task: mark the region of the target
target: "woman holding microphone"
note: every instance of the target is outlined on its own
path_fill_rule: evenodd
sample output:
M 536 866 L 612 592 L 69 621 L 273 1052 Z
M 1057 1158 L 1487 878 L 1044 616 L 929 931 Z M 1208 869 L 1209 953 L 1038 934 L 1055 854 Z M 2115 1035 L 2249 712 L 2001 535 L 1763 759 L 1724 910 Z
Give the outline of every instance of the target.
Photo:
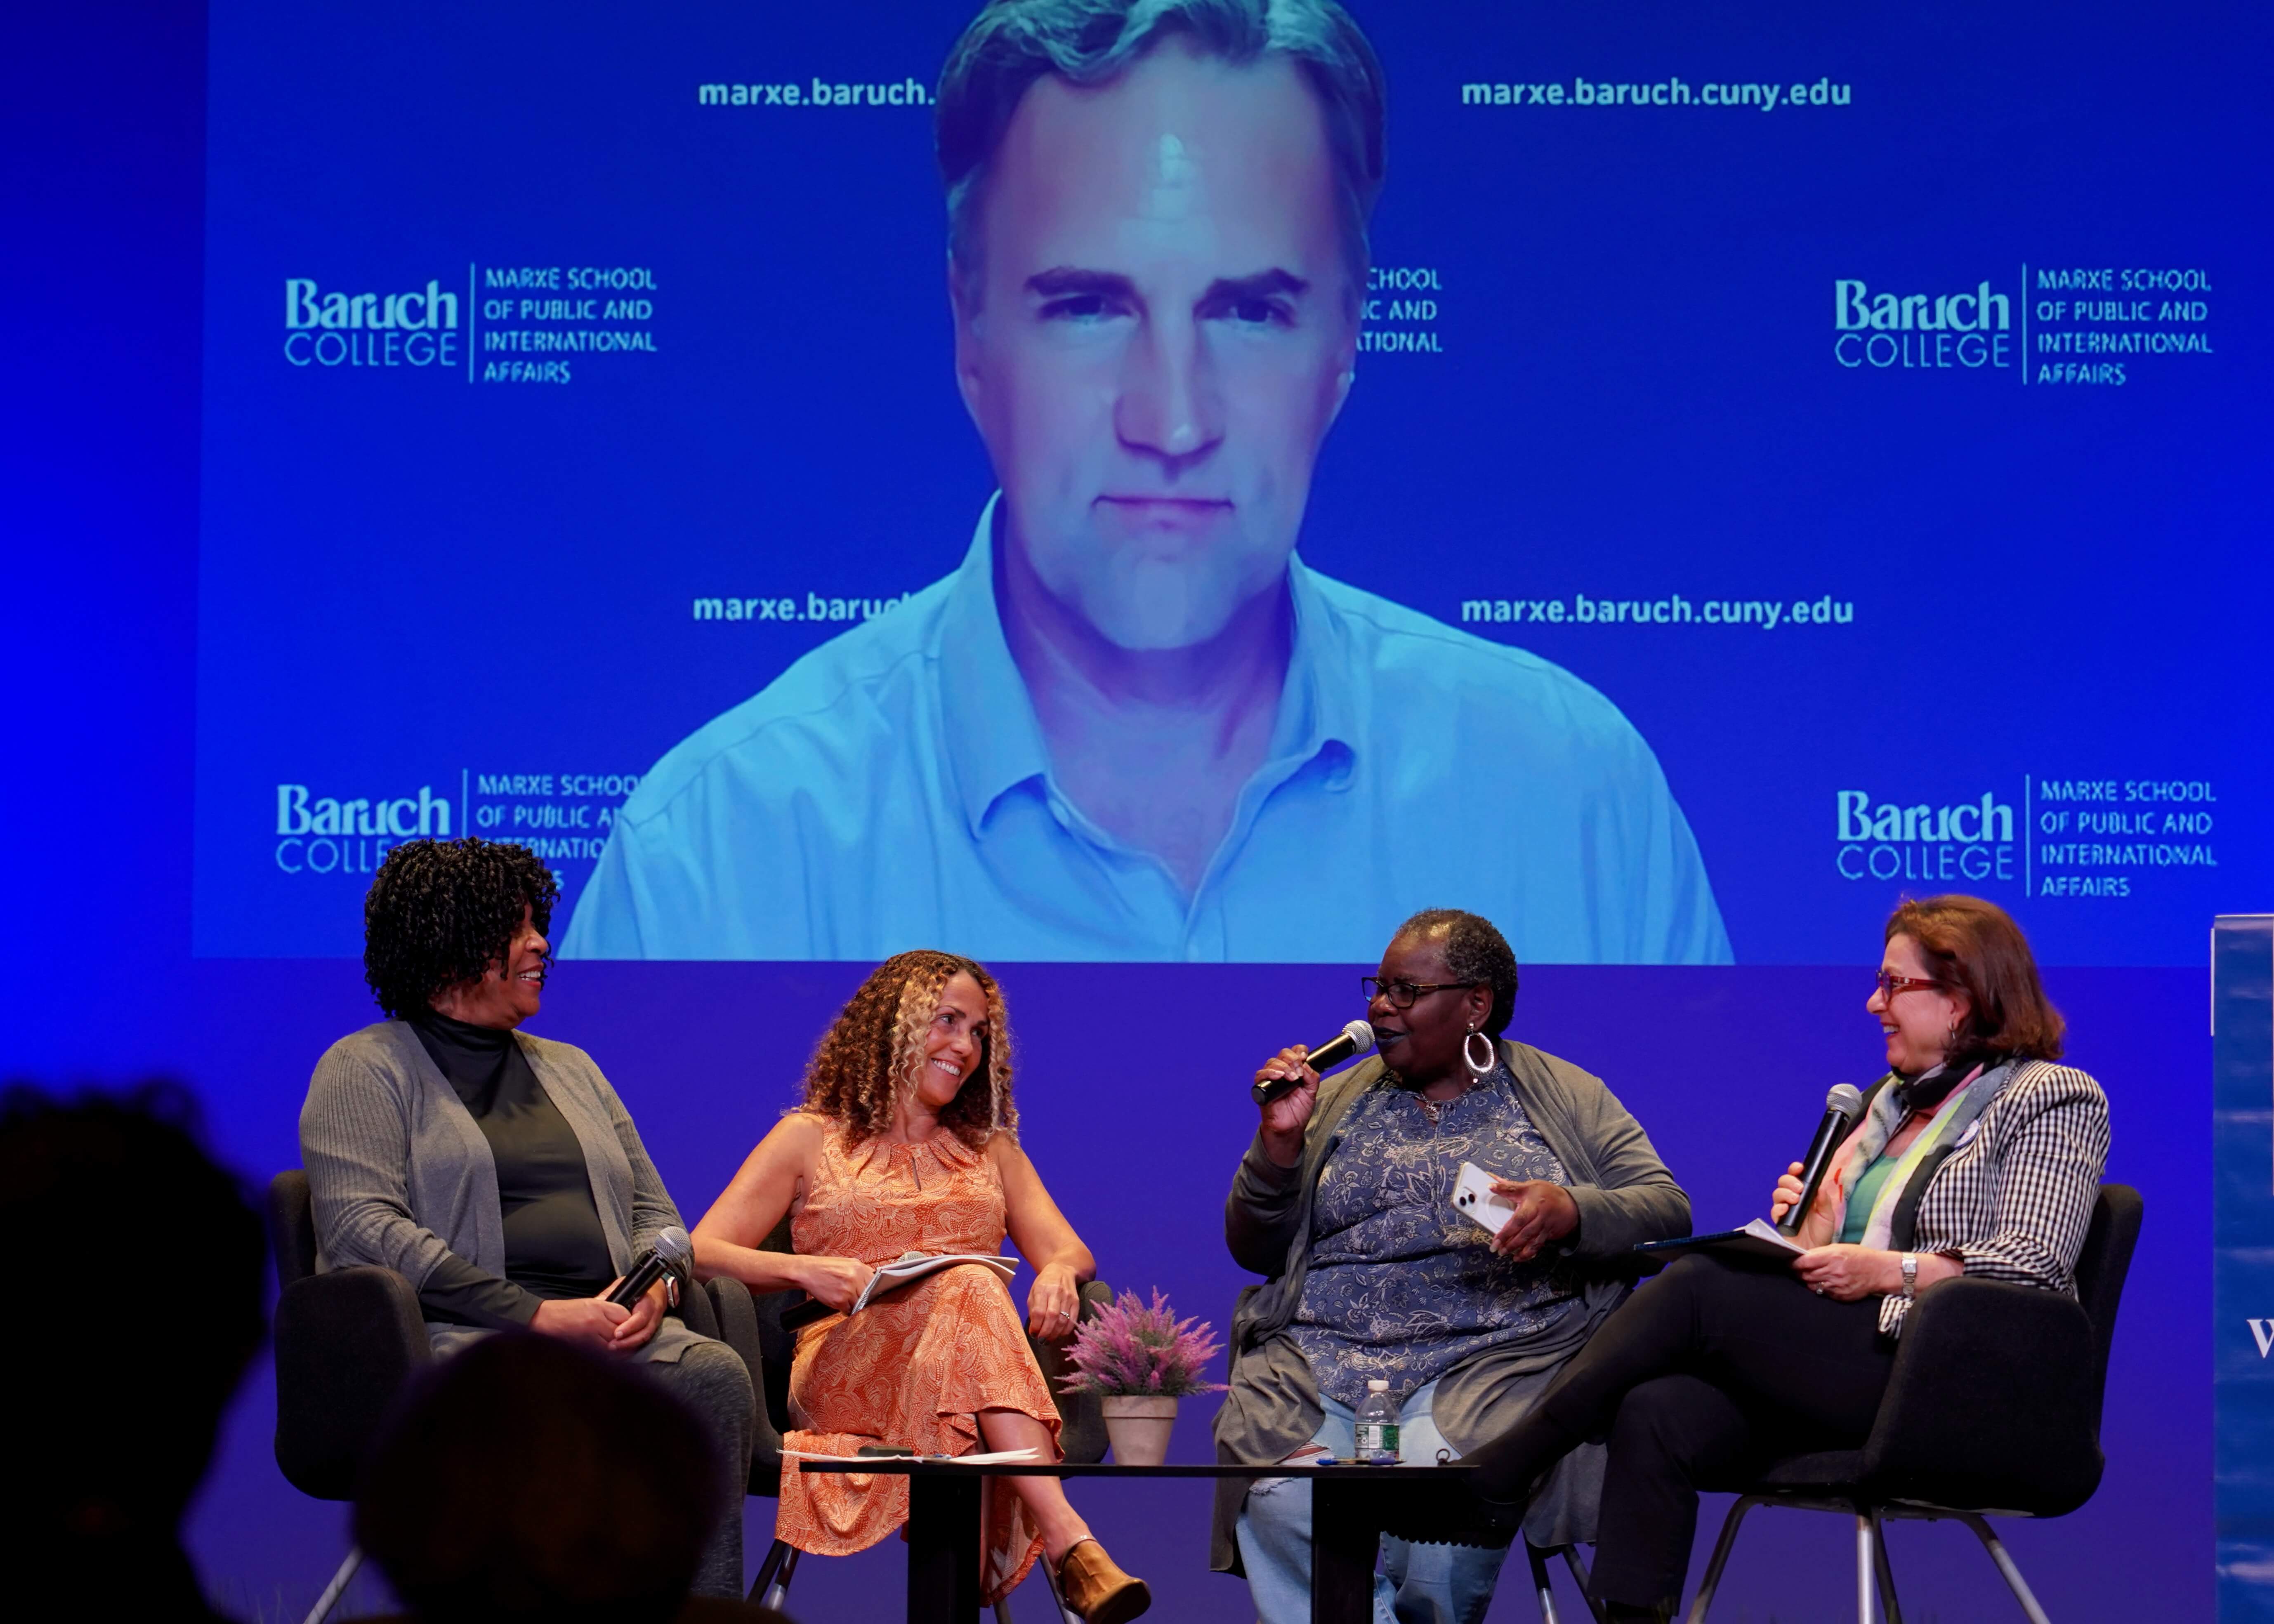
M 1808 1249 L 1785 1268 L 1694 1253 L 1680 1259 L 1615 1313 L 1534 1408 L 1473 1455 L 1480 1493 L 1517 1501 L 1570 1449 L 1608 1431 L 1610 1443 L 1592 1590 L 1614 1619 L 1667 1620 L 1677 1606 L 1695 1528 L 1698 1483 L 1736 1471 L 1762 1445 L 1803 1439 L 1823 1449 L 1856 1447 L 1873 1425 L 1908 1311 L 1918 1294 L 1963 1273 L 2069 1295 L 2110 1143 L 2106 1098 L 2090 1076 L 2059 1064 L 2064 1023 L 2044 996 L 2024 936 L 2003 910 L 1977 898 L 1946 896 L 1902 903 L 1886 922 L 1878 982 L 1865 1007 L 1879 1022 L 1889 1073 L 1870 1092 L 1862 1121 L 1842 1144 L 1796 1238 Z M 1771 1210 L 1781 1218 L 1802 1193 L 1797 1163 L 1777 1183 Z
M 1635 1243 L 1687 1234 L 1690 1206 L 1639 1125 L 1596 1077 L 1505 1035 L 1517 988 L 1517 964 L 1500 931 L 1474 914 L 1430 909 L 1402 924 L 1366 987 L 1379 1055 L 1322 1081 L 1299 1046 L 1266 1060 L 1255 1080 L 1297 1079 L 1299 1086 L 1266 1105 L 1226 1204 L 1226 1237 L 1235 1260 L 1267 1279 L 1244 1291 L 1231 1325 L 1230 1390 L 1216 1425 L 1219 1459 L 1234 1463 L 1302 1465 L 1352 1456 L 1355 1410 L 1375 1380 L 1400 1403 L 1402 1458 L 1419 1463 L 1465 1452 L 1535 1398 L 1627 1293 L 1621 1268 Z M 1310 1492 L 1298 1473 L 1219 1485 L 1212 1566 L 1246 1575 L 1262 1624 L 1292 1624 L 1310 1617 Z M 1507 1548 L 1384 1539 L 1376 1613 L 1410 1624 L 1472 1624 L 1484 1617 Z M 1600 1451 L 1585 1451 L 1562 1464 L 1525 1516 L 1525 1532 L 1543 1546 L 1592 1538 Z M 1514 1213 L 1496 1231 L 1480 1227 L 1452 1204 L 1462 1162 L 1475 1162 Z
M 493 1331 L 529 1329 L 629 1361 L 688 1407 L 706 1426 L 721 1474 L 721 1515 L 706 1545 L 695 1588 L 703 1596 L 736 1598 L 742 1590 L 741 1501 L 749 1459 L 755 1401 L 748 1371 L 734 1351 L 665 1315 L 676 1280 L 660 1281 L 629 1306 L 607 1299 L 626 1270 L 679 1215 L 621 1099 L 584 1050 L 518 1029 L 538 1013 L 551 961 L 546 933 L 558 886 L 541 860 L 523 845 L 471 838 L 410 840 L 388 851 L 365 898 L 365 980 L 388 1019 L 341 1039 L 317 1063 L 300 1118 L 300 1139 L 323 1267 L 379 1265 L 403 1274 L 416 1291 L 433 1351 L 447 1357 Z

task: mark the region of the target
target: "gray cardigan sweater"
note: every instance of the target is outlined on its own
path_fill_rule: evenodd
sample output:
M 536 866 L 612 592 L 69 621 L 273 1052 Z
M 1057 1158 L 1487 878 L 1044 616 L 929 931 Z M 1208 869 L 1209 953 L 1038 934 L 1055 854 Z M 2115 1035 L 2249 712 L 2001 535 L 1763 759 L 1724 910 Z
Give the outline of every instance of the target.
M 500 1278 L 506 1272 L 503 1222 L 495 1169 L 486 1138 L 406 1023 L 389 1019 L 350 1034 L 328 1048 L 315 1067 L 300 1120 L 300 1147 L 311 1184 L 320 1269 L 375 1264 L 403 1274 L 416 1289 L 449 1252 Z M 613 1266 L 621 1274 L 663 1228 L 681 1222 L 622 1102 L 588 1055 L 573 1046 L 516 1033 L 535 1077 L 574 1132 L 582 1149 Z M 667 1319 L 644 1353 L 648 1358 L 674 1362 L 693 1335 Z M 471 1327 L 428 1322 L 429 1337 L 440 1353 L 483 1335 Z
M 1566 1169 L 1580 1224 L 1562 1250 L 1581 1272 L 1584 1313 L 1568 1317 L 1538 1341 L 1496 1347 L 1457 1366 L 1439 1380 L 1433 1414 L 1439 1430 L 1456 1450 L 1466 1453 L 1516 1421 L 1630 1288 L 1630 1253 L 1634 1244 L 1690 1233 L 1690 1203 L 1638 1123 L 1600 1079 L 1568 1063 L 1510 1039 L 1497 1044 L 1525 1110 Z M 1323 1419 L 1314 1376 L 1287 1330 L 1299 1304 L 1308 1258 L 1312 1202 L 1321 1171 L 1339 1140 L 1339 1126 L 1358 1097 L 1385 1081 L 1378 1056 L 1325 1081 L 1306 1131 L 1302 1157 L 1295 1169 L 1281 1169 L 1264 1154 L 1259 1133 L 1235 1175 L 1225 1213 L 1226 1238 L 1235 1261 L 1268 1279 L 1242 1291 L 1231 1322 L 1230 1387 L 1214 1432 L 1219 1461 L 1248 1464 L 1275 1463 L 1310 1440 Z M 1543 1547 L 1592 1538 L 1602 1466 L 1602 1449 L 1590 1446 L 1569 1456 L 1527 1515 L 1525 1531 Z M 1211 1555 L 1215 1570 L 1240 1572 L 1234 1529 L 1247 1484 L 1229 1478 L 1219 1482 Z

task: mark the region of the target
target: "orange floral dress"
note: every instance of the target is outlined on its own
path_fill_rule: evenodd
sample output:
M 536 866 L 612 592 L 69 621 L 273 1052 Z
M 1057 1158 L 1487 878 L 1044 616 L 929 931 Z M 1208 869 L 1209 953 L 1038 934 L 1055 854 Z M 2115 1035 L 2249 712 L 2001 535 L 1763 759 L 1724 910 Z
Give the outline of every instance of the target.
M 980 1447 L 975 1413 L 986 1409 L 1023 1411 L 1058 1433 L 1060 1418 L 1004 1281 L 990 1268 L 950 1267 L 877 1299 L 855 1316 L 833 1315 L 801 1329 L 788 1387 L 794 1429 L 785 1436 L 786 1449 L 848 1455 L 863 1445 L 887 1443 L 950 1455 Z M 832 1124 L 823 1147 L 821 1173 L 792 1220 L 793 1244 L 798 1254 L 846 1256 L 879 1266 L 907 1252 L 999 1253 L 1006 1234 L 1006 1199 L 992 1162 L 943 1129 L 917 1146 L 871 1141 L 847 1150 Z M 906 1477 L 801 1473 L 796 1457 L 785 1454 L 776 1535 L 801 1551 L 840 1556 L 870 1547 L 906 1522 L 909 1489 Z M 989 1605 L 1020 1583 L 1043 1549 L 1041 1538 L 1005 1478 L 986 1480 L 983 1591 Z

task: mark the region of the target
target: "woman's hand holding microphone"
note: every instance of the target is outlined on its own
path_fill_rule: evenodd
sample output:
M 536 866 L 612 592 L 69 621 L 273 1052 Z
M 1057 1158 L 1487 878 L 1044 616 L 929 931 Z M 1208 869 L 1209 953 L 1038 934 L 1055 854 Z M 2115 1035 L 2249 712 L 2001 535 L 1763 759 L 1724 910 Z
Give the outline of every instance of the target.
M 621 1282 L 620 1278 L 604 1292 L 592 1297 L 541 1300 L 529 1325 L 538 1333 L 586 1344 L 603 1351 L 628 1354 L 644 1345 L 653 1335 L 666 1311 L 666 1288 L 660 1280 L 629 1308 L 608 1300 L 608 1295 Z
M 1794 1238 L 1806 1249 L 1792 1261 L 1794 1271 L 1813 1292 L 1841 1303 L 1856 1302 L 1868 1297 L 1893 1295 L 1903 1289 L 1901 1252 L 1850 1244 L 1830 1244 L 1830 1220 L 1820 1192 L 1819 1199 Z M 1795 1162 L 1777 1181 L 1771 1205 L 1772 1221 L 1781 1220 L 1801 1201 L 1803 1165 Z M 1918 1289 L 1963 1273 L 1962 1260 L 1931 1253 L 1922 1253 L 1916 1264 Z
M 1820 1198 L 1816 1209 L 1804 1219 L 1793 1238 L 1807 1249 L 1793 1260 L 1793 1270 L 1813 1292 L 1843 1303 L 1901 1289 L 1900 1265 L 1895 1254 L 1850 1244 L 1827 1244 L 1829 1224 Z M 1778 1179 L 1771 1200 L 1771 1220 L 1780 1223 L 1802 1200 L 1804 1194 L 1803 1163 L 1795 1161 Z M 1892 1270 L 1892 1284 L 1882 1277 Z
M 1294 1079 L 1299 1086 L 1261 1107 L 1261 1136 L 1265 1153 L 1275 1164 L 1284 1169 L 1295 1167 L 1301 1159 L 1304 1132 L 1314 1106 L 1320 1084 L 1319 1074 L 1307 1064 L 1308 1046 L 1298 1044 L 1282 1049 L 1256 1071 L 1254 1080 L 1258 1086 L 1276 1080 Z

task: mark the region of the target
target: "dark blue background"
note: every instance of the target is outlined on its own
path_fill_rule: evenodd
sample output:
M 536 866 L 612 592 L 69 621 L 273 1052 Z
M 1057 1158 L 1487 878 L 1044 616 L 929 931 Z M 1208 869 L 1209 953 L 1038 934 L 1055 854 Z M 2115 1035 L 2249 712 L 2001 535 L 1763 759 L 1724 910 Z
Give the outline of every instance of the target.
M 1994 793 L 2023 818 L 2028 782 L 2073 778 L 2210 780 L 2218 868 L 2138 874 L 2131 898 L 2033 898 L 2022 914 L 2049 962 L 2194 964 L 2204 916 L 2270 876 L 2268 768 L 2210 697 L 2240 676 L 2268 575 L 2251 526 L 2268 506 L 2268 238 L 2263 180 L 2241 155 L 2268 150 L 2267 19 L 2238 8 L 1762 3 L 1738 10 L 1546 1 L 1360 6 L 1389 76 L 1391 174 L 1372 231 L 1375 263 L 1435 270 L 1443 355 L 1361 355 L 1357 388 L 1323 455 L 1302 547 L 1323 570 L 1457 624 L 1464 598 L 1833 598 L 1856 606 L 1846 628 L 1491 626 L 1600 687 L 1653 744 L 1697 834 L 1741 962 L 1844 962 L 1903 886 L 1837 875 L 1834 794 L 1940 807 Z M 350 953 L 360 874 L 285 876 L 275 862 L 277 785 L 336 797 L 456 793 L 463 772 L 636 772 L 838 627 L 693 623 L 697 595 L 892 595 L 937 580 L 960 559 L 991 477 L 951 380 L 941 209 L 924 109 L 700 108 L 705 80 L 933 80 L 969 0 L 866 10 L 700 5 L 639 16 L 591 4 L 394 4 L 380 11 L 236 0 L 215 11 L 210 163 L 197 944 L 212 954 Z M 281 354 L 286 278 L 348 292 L 465 285 L 474 263 L 651 267 L 657 355 L 575 357 L 568 387 L 470 383 L 433 371 L 295 368 Z M 2204 268 L 2214 355 L 2129 357 L 2124 387 L 2024 386 L 2022 265 Z M 1933 295 L 1991 283 L 2010 299 L 2014 367 L 1903 372 L 1835 363 L 1832 282 Z M 1573 79 L 1850 84 L 1851 106 L 1796 109 L 1463 107 L 1464 81 Z M 573 899 L 590 862 L 559 862 Z
M 0 63 L 0 134 L 9 251 L 0 256 L 0 326 L 11 366 L 0 455 L 11 750 L 0 814 L 8 902 L 0 944 L 0 1069 L 59 1080 L 171 1071 L 199 1088 L 222 1151 L 255 1179 L 297 1160 L 293 1127 L 308 1068 L 325 1043 L 373 1015 L 351 962 L 192 959 L 190 876 L 203 195 L 203 16 L 194 6 L 103 0 L 23 21 Z M 2116 1116 L 2111 1173 L 2147 1191 L 2148 1224 L 2115 1349 L 2102 1494 L 2071 1519 L 2009 1530 L 2015 1550 L 2057 1618 L 2205 1617 L 2211 1606 L 2207 985 L 2201 968 L 2057 970 L 2051 984 L 2075 1025 L 2074 1056 L 2107 1084 Z M 1344 970 L 1007 966 L 1030 1143 L 1048 1178 L 1116 1283 L 1167 1288 L 1183 1310 L 1223 1322 L 1239 1280 L 1215 1237 L 1222 1187 L 1246 1131 L 1238 1086 L 1260 1053 L 1347 1017 Z M 1846 967 L 1695 972 L 1541 969 L 1528 974 L 1517 1032 L 1600 1071 L 1643 1116 L 1708 1223 L 1748 1214 L 1828 1081 L 1868 1077 L 1878 1045 L 1860 1007 L 1878 932 L 1868 919 L 1840 939 Z M 698 1212 L 790 1093 L 803 1053 L 859 974 L 855 966 L 575 966 L 551 992 L 540 1030 L 587 1046 L 623 1088 L 681 1203 Z M 342 1511 L 299 1499 L 268 1460 L 269 1382 L 254 1372 L 192 1529 L 207 1579 L 245 1616 L 297 1619 L 344 1544 Z M 1202 1574 L 1202 1507 L 1185 1493 L 1099 1493 L 1084 1502 L 1117 1551 L 1161 1588 L 1164 1619 L 1246 1618 L 1244 1588 Z M 1850 1597 L 1846 1531 L 1830 1518 L 1767 1518 L 1748 1534 L 1723 1600 L 1732 1617 L 1836 1618 Z M 1903 1526 L 1894 1555 L 1916 1616 L 2000 1617 L 2010 1605 L 1962 1531 Z M 2207 610 L 2162 647 L 2138 648 L 2084 629 L 2016 661 L 2181 672 L 2194 688 L 2234 668 Z M 810 1620 L 862 1618 L 898 1606 L 898 1546 L 802 1574 L 799 1613 Z M 1900 558 L 1876 560 L 1964 634 L 1984 623 L 1918 557 L 1916 535 Z M 2165 613 L 2218 595 L 2201 557 L 2164 534 Z M 1916 657 L 1950 646 L 1924 633 L 1887 655 L 1890 677 L 1951 693 Z M 147 1258 L 87 1260 L 98 1278 L 197 1265 L 155 1237 Z M 2157 123 L 2202 109 L 2109 94 L 2153 152 Z M 2241 37 L 2207 13 L 2169 22 L 2172 41 Z M 2072 701 L 2131 716 L 2150 707 L 2119 684 Z M 530 630 L 515 590 L 486 600 L 510 637 Z M 2085 220 L 2105 167 L 2064 179 Z M 1924 727 L 1888 703 L 1862 726 Z M 1199 1416 L 1181 1424 L 1178 1454 L 1204 1449 Z M 2244 702 L 2226 701 L 2229 726 L 2260 726 Z M 1512 1584 L 1495 1618 L 1531 1616 Z M 399 718 L 390 736 L 413 737 L 434 713 Z M 1605 502 L 1665 500 L 1621 486 Z M 2232 146 L 2189 162 L 2241 163 Z

